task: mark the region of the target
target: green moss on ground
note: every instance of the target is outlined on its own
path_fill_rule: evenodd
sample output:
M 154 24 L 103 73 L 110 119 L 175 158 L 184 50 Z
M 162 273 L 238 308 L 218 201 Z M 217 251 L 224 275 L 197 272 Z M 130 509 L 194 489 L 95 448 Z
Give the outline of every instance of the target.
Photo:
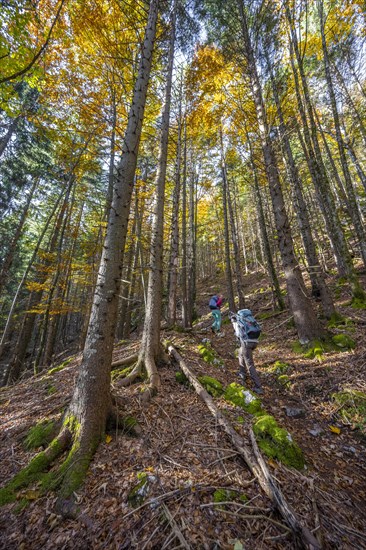
M 112 377 L 112 381 L 115 381 L 120 378 L 124 378 L 128 376 L 133 369 L 134 366 L 132 365 L 119 369 L 116 369 L 112 371 L 111 375 Z
M 179 371 L 175 373 L 175 378 L 178 383 L 183 385 L 187 385 L 189 384 L 189 380 L 188 379 L 184 373 L 180 371 Z
M 214 349 L 212 348 L 211 343 L 209 339 L 203 339 L 201 344 L 198 347 L 198 351 L 200 355 L 203 359 L 206 362 L 215 366 L 222 367 L 223 365 L 223 361 L 219 358 L 217 356 Z
M 363 433 L 366 434 L 366 393 L 357 390 L 347 389 L 332 395 L 333 401 L 340 407 L 337 414 L 346 422 L 350 422 Z
M 238 493 L 238 491 L 227 489 L 221 488 L 216 490 L 213 494 L 213 502 L 217 504 L 219 508 L 223 509 L 227 506 L 219 504 L 226 502 L 232 502 L 236 501 L 242 503 L 242 504 L 248 502 L 248 496 L 243 493 Z
M 204 376 L 198 377 L 198 379 L 201 384 L 206 390 L 208 393 L 214 397 L 219 397 L 223 394 L 224 390 L 223 386 L 219 381 L 212 377 L 206 375 Z
M 283 375 L 278 376 L 277 379 L 280 384 L 285 387 L 287 387 L 291 386 L 291 382 L 288 376 L 288 375 L 283 374 Z
M 268 457 L 276 459 L 288 466 L 301 470 L 304 466 L 304 456 L 302 450 L 294 441 L 289 433 L 278 425 L 274 417 L 266 414 L 264 414 L 257 419 L 253 426 L 253 430 L 259 447 Z
M 355 309 L 366 309 L 366 303 L 364 299 L 354 298 L 351 302 L 351 307 Z
M 137 507 L 141 505 L 144 501 L 149 491 L 149 486 L 150 482 L 154 482 L 156 477 L 148 474 L 148 473 L 143 471 L 138 473 L 137 476 L 138 482 L 132 489 L 129 493 L 127 497 L 128 503 L 133 507 Z
M 269 371 L 279 375 L 284 374 L 290 369 L 291 369 L 291 366 L 287 363 L 279 361 L 277 361 L 270 367 Z
M 348 320 L 338 312 L 334 312 L 330 318 L 327 324 L 328 328 L 336 328 L 340 326 L 347 325 Z
M 55 433 L 56 427 L 54 421 L 49 420 L 45 420 L 38 423 L 30 428 L 24 441 L 25 445 L 28 450 L 36 449 L 42 446 L 47 446 L 52 440 Z
M 130 435 L 137 435 L 137 432 L 136 427 L 138 426 L 138 422 L 136 418 L 132 416 L 127 416 L 120 419 L 118 419 L 118 429 L 119 429 L 126 433 Z
M 40 482 L 44 476 L 45 471 L 53 460 L 60 452 L 60 443 L 55 439 L 49 446 L 50 452 L 48 455 L 43 451 L 39 453 L 32 459 L 28 465 L 12 478 L 10 482 L 0 489 L 0 507 L 8 503 L 15 501 L 17 497 L 17 491 L 22 488 L 30 485 L 33 483 Z
M 240 407 L 247 412 L 251 414 L 255 414 L 262 410 L 261 405 L 261 400 L 256 396 L 252 392 L 241 385 L 236 383 L 230 383 L 225 390 L 224 399 Z
M 71 357 L 67 359 L 59 365 L 48 370 L 47 373 L 50 374 L 50 375 L 58 372 L 65 368 L 74 358 L 75 357 Z
M 298 341 L 293 344 L 292 348 L 295 353 L 302 354 L 306 358 L 311 359 L 316 358 L 321 363 L 324 354 L 328 352 L 333 352 L 349 350 L 353 349 L 355 346 L 354 340 L 346 334 L 342 333 L 323 340 L 315 340 L 305 345 L 300 344 Z
M 354 349 L 356 345 L 355 341 L 349 336 L 346 334 L 342 333 L 336 335 L 332 337 L 332 341 L 337 347 L 342 348 L 348 350 Z

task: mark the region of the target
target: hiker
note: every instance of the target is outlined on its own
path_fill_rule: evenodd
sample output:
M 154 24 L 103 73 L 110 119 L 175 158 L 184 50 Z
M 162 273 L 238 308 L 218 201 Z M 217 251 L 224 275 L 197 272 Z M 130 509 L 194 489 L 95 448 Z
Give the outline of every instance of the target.
M 209 301 L 209 307 L 211 310 L 214 321 L 211 327 L 212 332 L 214 333 L 218 333 L 220 332 L 221 324 L 221 313 L 220 308 L 223 302 L 223 296 L 220 294 L 211 297 Z
M 239 357 L 239 378 L 241 379 L 242 385 L 245 381 L 246 370 L 250 376 L 254 384 L 254 391 L 258 394 L 263 394 L 263 390 L 261 384 L 259 376 L 255 368 L 253 357 L 253 350 L 257 347 L 261 329 L 258 323 L 252 314 L 251 310 L 247 309 L 242 309 L 237 312 L 237 314 L 231 313 L 229 314 L 235 333 L 240 344 Z

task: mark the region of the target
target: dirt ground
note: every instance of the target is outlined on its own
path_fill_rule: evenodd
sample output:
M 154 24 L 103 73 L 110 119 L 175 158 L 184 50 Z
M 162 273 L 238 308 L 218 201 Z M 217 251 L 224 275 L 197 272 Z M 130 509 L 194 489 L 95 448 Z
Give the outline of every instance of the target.
M 138 422 L 137 434 L 109 433 L 96 454 L 85 483 L 76 495 L 80 511 L 78 518 L 65 520 L 54 513 L 55 494 L 42 494 L 37 485 L 20 491 L 18 501 L 0 508 L 0 548 L 9 549 L 165 549 L 188 548 L 214 550 L 295 549 L 292 535 L 206 406 L 191 387 L 177 383 L 175 376 L 179 366 L 172 364 L 160 366 L 163 390 L 146 409 L 140 402 L 141 383 L 126 389 L 113 382 L 113 391 L 121 403 L 121 414 L 134 416 Z M 366 548 L 366 482 L 366 445 L 365 426 L 362 422 L 343 419 L 341 406 L 334 401 L 333 394 L 346 389 L 366 392 L 366 312 L 348 307 L 349 297 L 342 290 L 337 304 L 341 313 L 353 322 L 347 330 L 357 344 L 355 351 L 325 353 L 321 359 L 307 359 L 291 350 L 296 337 L 288 311 L 262 319 L 262 342 L 253 355 L 264 387 L 263 406 L 292 435 L 305 453 L 306 467 L 300 472 L 284 466 L 273 459 L 267 460 L 269 468 L 298 517 L 314 533 L 325 549 Z M 76 358 L 59 372 L 37 376 L 0 392 L 1 420 L 0 483 L 4 484 L 35 454 L 25 449 L 24 438 L 31 426 L 43 419 L 59 418 L 71 395 L 80 357 Z M 202 326 L 190 333 L 166 332 L 163 337 L 169 338 L 196 374 L 213 376 L 225 385 L 238 380 L 238 364 L 235 354 L 236 341 L 230 323 L 223 323 L 223 336 L 212 335 L 209 329 L 211 322 L 206 306 L 210 289 L 205 289 L 198 297 Z M 216 404 L 248 444 L 248 427 L 252 422 L 252 416 L 222 399 L 215 398 Z M 248 304 L 256 314 L 271 314 L 270 294 L 264 291 L 250 294 Z M 198 352 L 198 345 L 207 337 L 223 366 L 204 363 Z M 272 368 L 276 360 L 287 364 L 290 384 L 283 386 Z M 138 339 L 116 347 L 114 360 L 129 355 L 138 349 Z M 131 492 L 143 478 L 145 494 L 131 503 Z M 227 504 L 214 502 L 214 496 L 220 488 L 231 493 Z M 299 417 L 288 416 L 295 409 L 300 409 Z

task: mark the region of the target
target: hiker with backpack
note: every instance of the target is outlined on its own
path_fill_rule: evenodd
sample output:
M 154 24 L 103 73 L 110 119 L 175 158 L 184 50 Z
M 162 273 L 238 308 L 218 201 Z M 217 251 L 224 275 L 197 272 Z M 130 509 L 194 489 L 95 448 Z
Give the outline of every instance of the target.
M 259 338 L 261 331 L 260 325 L 252 314 L 251 310 L 247 309 L 242 309 L 235 314 L 231 312 L 230 317 L 237 338 L 240 344 L 239 357 L 239 376 L 243 384 L 245 381 L 246 370 L 254 383 L 254 391 L 258 394 L 263 394 L 263 390 L 261 384 L 259 376 L 255 368 L 253 357 L 253 350 L 257 347 Z
M 209 307 L 211 310 L 214 321 L 211 327 L 212 332 L 215 333 L 220 333 L 221 325 L 221 313 L 220 309 L 223 303 L 223 297 L 220 293 L 219 295 L 215 295 L 210 298 L 209 303 Z

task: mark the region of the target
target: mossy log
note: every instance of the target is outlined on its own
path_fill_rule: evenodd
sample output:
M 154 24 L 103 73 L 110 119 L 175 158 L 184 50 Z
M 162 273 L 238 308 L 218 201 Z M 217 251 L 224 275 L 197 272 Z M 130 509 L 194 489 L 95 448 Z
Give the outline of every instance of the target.
M 272 477 L 263 458 L 260 453 L 252 430 L 250 430 L 251 446 L 247 445 L 243 439 L 235 430 L 231 424 L 214 404 L 214 400 L 202 386 L 192 371 L 172 345 L 168 345 L 168 354 L 177 361 L 179 366 L 190 382 L 199 396 L 204 401 L 208 408 L 219 424 L 229 436 L 234 446 L 243 458 L 252 473 L 257 479 L 260 486 L 273 503 L 291 530 L 299 547 L 311 550 L 316 550 L 321 548 L 320 544 L 307 527 L 301 524 Z

